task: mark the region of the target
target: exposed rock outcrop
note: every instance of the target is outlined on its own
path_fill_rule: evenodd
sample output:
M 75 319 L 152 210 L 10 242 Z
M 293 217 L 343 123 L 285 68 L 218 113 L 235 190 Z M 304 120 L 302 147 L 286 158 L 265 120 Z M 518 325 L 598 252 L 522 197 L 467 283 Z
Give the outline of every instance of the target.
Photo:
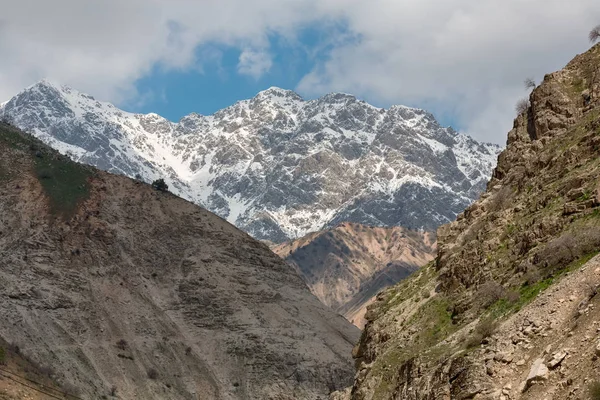
M 600 49 L 599 45 L 578 56 L 562 70 L 548 75 L 531 94 L 529 109 L 517 117 L 486 192 L 451 223 L 438 229 L 438 255 L 437 260 L 394 287 L 381 292 L 367 313 L 368 323 L 354 352 L 358 371 L 350 394 L 337 393 L 338 398 L 355 400 L 402 399 L 416 400 L 451 399 L 509 400 L 520 399 L 585 399 L 589 385 L 597 379 L 598 358 L 596 351 L 600 313 L 600 259 L 595 256 L 600 249 L 600 214 L 598 192 L 600 183 Z M 419 294 L 423 288 L 436 293 L 427 299 Z

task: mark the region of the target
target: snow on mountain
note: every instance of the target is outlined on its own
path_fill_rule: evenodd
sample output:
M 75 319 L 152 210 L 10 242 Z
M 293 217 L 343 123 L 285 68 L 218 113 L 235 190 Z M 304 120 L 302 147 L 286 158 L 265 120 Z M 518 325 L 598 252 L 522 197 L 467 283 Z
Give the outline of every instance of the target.
M 156 114 L 132 114 L 68 87 L 41 80 L 0 106 L 0 118 L 32 133 L 48 144 L 78 161 L 115 173 L 139 177 L 148 182 L 163 176 L 174 193 L 204 206 L 257 238 L 279 242 L 346 221 L 372 225 L 434 228 L 453 219 L 483 191 L 500 150 L 500 146 L 478 142 L 449 128 L 441 127 L 431 114 L 423 110 L 401 106 L 384 109 L 374 107 L 347 94 L 334 93 L 307 102 L 294 92 L 273 87 L 248 100 L 241 101 L 210 116 L 191 114 L 174 123 Z

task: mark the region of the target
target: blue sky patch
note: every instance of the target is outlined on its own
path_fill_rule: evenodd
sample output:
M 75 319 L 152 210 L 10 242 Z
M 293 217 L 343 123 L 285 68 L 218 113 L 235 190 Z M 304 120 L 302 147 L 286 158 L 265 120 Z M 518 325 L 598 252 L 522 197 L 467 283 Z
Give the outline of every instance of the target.
M 293 37 L 276 34 L 269 35 L 269 48 L 261 50 L 269 52 L 272 62 L 270 69 L 259 78 L 240 73 L 238 69 L 242 49 L 217 43 L 206 44 L 196 50 L 196 67 L 184 70 L 166 69 L 156 65 L 149 74 L 137 82 L 136 86 L 140 96 L 133 102 L 119 105 L 128 111 L 144 113 L 154 112 L 172 121 L 176 121 L 193 112 L 209 115 L 240 100 L 251 98 L 261 91 L 273 86 L 294 90 L 304 76 L 324 62 L 333 48 L 344 42 L 361 40 L 358 36 L 351 34 L 344 23 L 329 21 L 323 21 L 298 31 Z

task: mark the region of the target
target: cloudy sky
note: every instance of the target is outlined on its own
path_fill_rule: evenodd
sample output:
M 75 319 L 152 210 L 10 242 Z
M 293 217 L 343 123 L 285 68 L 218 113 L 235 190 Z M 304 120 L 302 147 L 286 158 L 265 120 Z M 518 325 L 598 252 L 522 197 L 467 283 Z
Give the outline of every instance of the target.
M 440 121 L 483 140 L 503 143 L 512 123 L 515 102 L 526 94 L 522 82 L 528 76 L 540 81 L 544 74 L 560 68 L 576 54 L 588 49 L 587 33 L 600 22 L 599 0 L 375 0 L 52 0 L 0 0 L 0 102 L 43 77 L 66 84 L 135 112 L 157 112 L 175 121 L 192 111 L 208 114 L 271 86 L 294 89 L 306 98 L 313 98 L 332 91 L 351 93 L 378 106 L 401 104 L 426 108 L 435 113 Z

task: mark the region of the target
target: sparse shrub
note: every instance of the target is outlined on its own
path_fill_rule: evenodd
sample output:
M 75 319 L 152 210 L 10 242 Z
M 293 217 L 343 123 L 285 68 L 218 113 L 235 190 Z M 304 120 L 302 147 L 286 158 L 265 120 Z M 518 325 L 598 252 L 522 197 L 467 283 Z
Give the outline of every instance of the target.
M 510 291 L 507 291 L 505 297 L 506 299 L 510 304 L 514 304 L 518 302 L 520 298 L 520 294 L 516 291 L 512 290 L 508 290 Z
M 491 319 L 485 319 L 480 322 L 477 326 L 475 331 L 484 339 L 491 337 L 493 335 L 497 328 L 497 322 Z
M 505 185 L 497 192 L 492 196 L 490 200 L 489 207 L 490 211 L 498 211 L 502 210 L 506 208 L 512 196 L 513 191 L 510 186 Z
M 428 290 L 424 289 L 422 292 L 422 295 L 423 299 L 426 299 L 430 297 L 430 292 Z
M 530 103 L 528 99 L 527 98 L 523 98 L 518 101 L 515 106 L 515 109 L 518 115 L 520 115 L 528 110 L 530 106 Z
M 128 345 L 127 341 L 123 340 L 125 339 L 120 339 L 116 344 L 117 348 L 121 350 L 126 350 L 126 349 Z
M 4 365 L 6 360 L 6 353 L 3 347 L 0 347 L 0 365 Z
M 51 367 L 42 365 L 37 362 L 37 361 L 30 359 L 25 356 L 23 357 L 27 360 L 31 367 L 31 369 L 27 369 L 26 372 L 30 373 L 34 378 L 36 374 L 38 375 L 45 376 L 51 378 L 53 378 L 55 374 L 54 370 Z
M 488 338 L 492 336 L 496 330 L 498 325 L 497 322 L 491 319 L 486 319 L 479 322 L 474 331 L 472 336 L 466 341 L 467 348 L 473 348 L 478 346 L 484 342 Z
M 501 299 L 505 297 L 506 293 L 506 289 L 500 284 L 494 281 L 489 281 L 480 286 L 477 294 L 477 298 L 479 299 L 481 307 L 486 309 Z
M 565 253 L 563 256 L 567 262 L 571 261 L 576 257 L 576 253 L 575 248 L 576 250 L 577 245 L 576 241 L 573 235 L 568 233 L 561 236 L 552 242 L 555 249 L 561 249 Z
M 73 384 L 68 382 L 61 385 L 63 389 L 66 393 L 72 397 L 76 397 L 80 395 L 81 393 L 81 389 Z
M 192 351 L 192 348 L 190 347 L 186 347 L 185 352 L 186 355 L 190 355 Z
M 168 186 L 164 180 L 165 179 L 160 178 L 152 182 L 152 187 L 157 190 L 165 192 L 168 191 Z
M 594 227 L 579 232 L 576 236 L 577 250 L 578 256 L 588 254 L 594 251 L 598 251 L 600 248 L 600 228 Z
M 53 176 L 51 171 L 48 169 L 41 169 L 38 173 L 38 178 L 43 180 L 52 179 Z
M 600 25 L 598 25 L 590 31 L 589 36 L 589 38 L 590 42 L 594 43 L 600 39 Z
M 574 233 L 566 232 L 559 237 L 551 241 L 534 255 L 534 264 L 547 269 L 546 274 L 551 274 L 555 271 L 563 268 L 581 257 L 600 250 L 600 228 L 595 227 L 593 228 L 585 228 Z
M 600 400 L 600 381 L 593 381 L 588 385 L 588 389 L 589 397 L 592 400 Z
M 154 380 L 158 379 L 158 377 L 159 375 L 157 370 L 153 368 L 152 368 L 147 371 L 147 375 L 149 379 Z
M 536 267 L 529 265 L 524 276 L 524 285 L 528 286 L 532 286 L 538 282 L 541 278 L 541 276 L 540 272 Z
M 113 385 L 110 390 L 110 395 L 113 397 L 115 397 L 117 393 L 117 387 Z
M 548 268 L 556 266 L 565 266 L 575 259 L 575 249 L 576 243 L 573 235 L 567 232 L 559 237 L 552 240 L 545 246 L 535 253 L 533 261 L 542 268 Z
M 465 343 L 466 347 L 470 349 L 473 348 L 477 347 L 482 344 L 482 337 L 481 337 L 475 333 L 467 339 Z
M 536 87 L 536 83 L 535 82 L 532 78 L 529 77 L 525 79 L 524 84 L 525 88 L 528 89 L 532 89 Z

